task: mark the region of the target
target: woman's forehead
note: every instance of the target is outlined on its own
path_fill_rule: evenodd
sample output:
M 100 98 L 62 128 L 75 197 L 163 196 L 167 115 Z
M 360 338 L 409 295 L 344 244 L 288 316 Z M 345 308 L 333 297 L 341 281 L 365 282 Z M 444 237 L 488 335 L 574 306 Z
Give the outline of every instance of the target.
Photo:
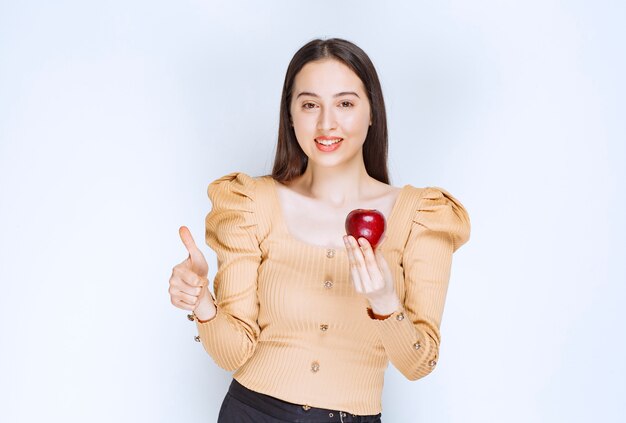
M 294 83 L 294 91 L 295 97 L 301 92 L 307 92 L 314 93 L 320 96 L 332 96 L 338 93 L 354 91 L 358 93 L 364 93 L 365 89 L 363 84 L 359 77 L 346 65 L 338 60 L 330 59 L 308 62 L 297 74 Z

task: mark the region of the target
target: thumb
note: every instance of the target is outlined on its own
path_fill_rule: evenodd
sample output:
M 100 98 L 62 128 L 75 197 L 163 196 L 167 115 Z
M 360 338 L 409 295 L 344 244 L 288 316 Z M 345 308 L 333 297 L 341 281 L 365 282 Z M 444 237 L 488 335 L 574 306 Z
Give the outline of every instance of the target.
M 205 276 L 208 272 L 208 266 L 204 257 L 202 253 L 196 245 L 194 240 L 189 230 L 186 226 L 181 226 L 179 229 L 179 234 L 182 241 L 186 248 L 189 253 L 189 259 L 191 260 L 192 270 L 196 272 L 200 276 Z

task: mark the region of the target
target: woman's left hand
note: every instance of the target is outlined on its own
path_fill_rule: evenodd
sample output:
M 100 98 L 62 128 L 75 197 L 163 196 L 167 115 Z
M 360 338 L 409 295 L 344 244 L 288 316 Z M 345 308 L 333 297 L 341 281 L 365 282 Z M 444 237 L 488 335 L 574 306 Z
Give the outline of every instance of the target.
M 356 291 L 364 295 L 368 300 L 374 313 L 376 314 L 387 315 L 391 314 L 399 308 L 400 304 L 396 293 L 392 274 L 385 259 L 381 253 L 374 250 L 365 238 L 360 237 L 358 244 L 353 236 L 347 235 L 343 237 L 348 254 L 350 266 L 350 274 Z

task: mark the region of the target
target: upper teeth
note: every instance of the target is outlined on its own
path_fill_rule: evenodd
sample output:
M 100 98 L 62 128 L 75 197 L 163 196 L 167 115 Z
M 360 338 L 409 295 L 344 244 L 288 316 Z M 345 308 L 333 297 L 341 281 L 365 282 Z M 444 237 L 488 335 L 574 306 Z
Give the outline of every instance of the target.
M 317 142 L 326 146 L 328 146 L 336 143 L 342 140 L 343 139 L 335 139 L 331 140 L 317 140 Z

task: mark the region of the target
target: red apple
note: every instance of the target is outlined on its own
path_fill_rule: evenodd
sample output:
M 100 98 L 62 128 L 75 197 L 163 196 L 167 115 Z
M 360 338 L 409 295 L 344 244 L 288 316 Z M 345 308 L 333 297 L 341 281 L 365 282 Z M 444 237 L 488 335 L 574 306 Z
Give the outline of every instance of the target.
M 385 232 L 386 226 L 385 216 L 377 210 L 373 209 L 354 209 L 346 216 L 345 227 L 346 233 L 353 236 L 358 241 L 359 237 L 362 237 L 368 240 L 372 247 L 375 248 Z

